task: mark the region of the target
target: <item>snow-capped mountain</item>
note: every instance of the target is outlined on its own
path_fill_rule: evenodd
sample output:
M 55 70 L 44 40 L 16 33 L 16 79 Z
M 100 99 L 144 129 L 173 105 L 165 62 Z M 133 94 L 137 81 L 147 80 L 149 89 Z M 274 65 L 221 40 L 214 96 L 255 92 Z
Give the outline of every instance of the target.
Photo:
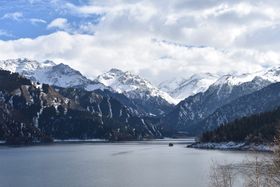
M 19 59 L 14 59 L 4 60 L 0 61 L 0 68 L 6 70 L 13 72 L 16 72 L 34 81 L 37 81 L 43 83 L 61 87 L 81 87 L 91 91 L 98 89 L 104 89 L 106 88 L 103 84 L 88 79 L 84 76 L 78 71 L 73 69 L 67 65 L 63 64 L 55 64 L 54 62 L 50 61 L 39 62 L 34 60 L 32 60 L 25 58 L 21 58 Z
M 200 122 L 216 111 L 219 108 L 241 97 L 255 92 L 273 83 L 280 82 L 280 68 L 274 68 L 250 74 L 244 74 L 239 76 L 233 75 L 226 75 L 221 77 L 204 92 L 199 93 L 189 97 L 179 103 L 174 110 L 167 115 L 163 120 L 166 125 L 172 126 L 178 129 L 185 130 L 190 132 L 194 130 L 196 124 Z M 257 100 L 254 102 L 258 102 Z
M 168 94 L 160 90 L 154 86 L 148 81 L 144 79 L 137 75 L 135 75 L 129 72 L 128 71 L 124 72 L 118 69 L 111 69 L 111 70 L 97 77 L 96 81 L 97 81 L 111 88 L 117 92 L 125 95 L 129 98 L 134 100 L 138 105 L 142 105 L 149 113 L 157 115 L 165 113 L 176 101 Z
M 0 60 L 0 68 L 11 72 L 17 72 L 17 73 L 31 76 L 35 70 L 42 69 L 51 67 L 56 65 L 54 62 L 50 61 L 39 62 L 34 60 L 32 60 L 25 58 L 20 58 L 18 59 L 12 59 L 4 60 Z
M 197 93 L 206 91 L 209 87 L 212 84 L 219 78 L 218 76 L 213 74 L 208 73 L 204 73 L 202 74 L 195 74 L 188 78 L 176 78 L 169 80 L 163 82 L 159 84 L 159 88 L 163 91 L 164 91 L 170 94 L 177 102 L 178 103 L 188 97 L 197 94 Z
M 82 75 L 79 71 L 73 69 L 67 65 L 63 64 L 57 64 L 51 61 L 38 62 L 38 61 L 25 58 L 13 59 L 0 61 L 0 69 L 16 72 L 34 81 L 64 88 L 72 87 L 77 88 L 82 88 L 88 91 L 94 91 L 101 90 L 100 94 L 112 97 L 118 100 L 129 108 L 136 114 L 143 115 L 157 115 L 164 114 L 169 111 L 174 106 L 170 103 L 174 103 L 173 99 L 166 93 L 161 91 L 145 80 L 128 72 L 124 72 L 114 69 L 100 76 L 95 80 L 91 80 Z M 123 97 L 112 92 L 122 94 L 125 96 Z
M 137 75 L 135 75 L 128 71 L 124 72 L 118 69 L 111 69 L 111 70 L 97 77 L 97 80 L 107 86 L 108 86 L 112 88 L 119 93 L 125 93 L 129 95 L 131 97 L 137 97 L 137 95 L 133 94 L 133 92 L 137 91 L 140 95 L 143 94 L 148 94 L 153 97 L 160 97 L 164 99 L 168 102 L 170 103 L 174 103 L 176 101 L 166 93 L 160 90 L 156 87 L 154 86 L 148 81 L 144 79 Z

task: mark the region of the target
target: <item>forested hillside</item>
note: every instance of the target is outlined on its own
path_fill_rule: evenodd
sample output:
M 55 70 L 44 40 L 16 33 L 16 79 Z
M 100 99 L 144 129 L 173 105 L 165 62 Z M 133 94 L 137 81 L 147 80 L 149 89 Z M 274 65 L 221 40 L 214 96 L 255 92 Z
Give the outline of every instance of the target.
M 230 141 L 239 142 L 246 142 L 263 143 L 272 142 L 279 129 L 280 125 L 280 107 L 275 110 L 268 112 L 262 113 L 239 119 L 227 124 L 221 126 L 214 130 L 203 133 L 199 140 L 202 142 L 226 142 Z

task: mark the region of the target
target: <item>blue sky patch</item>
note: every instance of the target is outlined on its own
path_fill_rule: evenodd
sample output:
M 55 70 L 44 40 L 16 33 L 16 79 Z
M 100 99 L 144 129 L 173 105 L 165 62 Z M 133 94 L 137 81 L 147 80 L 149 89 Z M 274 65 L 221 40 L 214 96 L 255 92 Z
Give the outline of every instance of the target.
M 33 38 L 37 37 L 41 35 L 46 35 L 54 32 L 58 30 L 62 30 L 62 28 L 48 28 L 48 25 L 54 20 L 58 18 L 62 18 L 67 20 L 68 26 L 72 28 L 67 31 L 71 33 L 71 32 L 87 34 L 93 34 L 93 31 L 89 32 L 84 29 L 80 29 L 81 25 L 97 24 L 102 16 L 92 14 L 94 15 L 83 16 L 73 13 L 65 8 L 64 5 L 68 2 L 66 1 L 48 0 L 50 1 L 42 0 L 2 0 L 0 3 L 0 40 L 12 40 L 20 38 Z M 87 3 L 87 1 L 78 0 L 74 1 L 70 3 L 75 5 L 80 6 Z

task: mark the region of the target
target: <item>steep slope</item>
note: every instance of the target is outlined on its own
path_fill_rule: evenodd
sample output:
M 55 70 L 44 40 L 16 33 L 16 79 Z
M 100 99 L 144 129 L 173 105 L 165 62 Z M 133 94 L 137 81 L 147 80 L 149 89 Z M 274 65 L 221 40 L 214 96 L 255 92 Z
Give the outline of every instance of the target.
M 194 95 L 198 93 L 206 91 L 209 87 L 212 84 L 219 78 L 217 77 L 219 76 L 208 73 L 203 73 L 205 74 L 195 74 L 188 78 L 177 78 L 170 80 L 165 81 L 159 84 L 159 88 L 163 91 L 164 91 L 170 94 L 176 101 L 178 103 L 183 100 L 190 96 Z
M 235 100 L 219 108 L 212 114 L 202 121 L 199 126 L 201 126 L 199 129 L 200 132 L 208 130 L 214 129 L 219 126 L 233 121 L 233 120 L 247 116 L 272 110 L 280 106 L 280 83 L 274 83 L 258 91 L 251 93 L 253 94 L 246 95 Z
M 117 93 L 121 93 L 125 95 L 129 98 L 133 100 L 136 105 L 143 110 L 152 115 L 162 115 L 171 110 L 172 106 L 175 101 L 166 93 L 161 91 L 146 80 L 140 77 L 129 72 L 124 72 L 120 70 L 116 69 L 111 69 L 111 70 L 97 77 L 96 81 L 100 82 L 116 91 Z
M 279 68 L 274 68 L 262 72 L 258 72 L 253 74 L 247 74 L 239 76 L 235 76 L 227 75 L 222 77 L 209 87 L 207 91 L 202 93 L 199 93 L 186 99 L 178 104 L 175 109 L 171 112 L 162 120 L 166 128 L 177 129 L 188 132 L 189 133 L 193 133 L 194 126 L 206 118 L 213 113 L 219 108 L 240 97 L 250 94 L 263 88 L 275 82 L 279 82 Z
M 57 94 L 51 89 L 45 85 L 40 85 L 34 84 L 29 80 L 16 74 L 12 74 L 8 71 L 0 70 L 0 116 L 2 116 L 0 127 L 1 134 L 0 139 L 5 140 L 9 143 L 28 143 L 36 141 L 49 141 L 50 137 L 38 129 L 38 121 L 43 111 L 51 106 L 56 107 L 60 106 L 64 107 L 68 106 L 70 108 L 74 107 L 70 101 L 62 97 Z
M 86 139 L 87 138 L 103 138 L 113 140 L 124 140 L 161 137 L 160 129 L 157 125 L 157 119 L 147 118 L 140 118 L 134 115 L 123 105 L 118 101 L 112 98 L 104 96 L 77 88 L 53 88 L 45 84 L 44 85 L 33 83 L 29 80 L 14 73 L 6 71 L 0 70 L 0 119 L 3 119 L 0 123 L 0 140 L 4 140 L 10 143 L 29 143 L 37 141 L 49 141 L 53 138 L 63 139 L 74 138 Z
M 57 91 L 62 95 L 78 103 L 81 107 L 87 111 L 100 117 L 100 121 L 105 127 L 109 128 L 111 126 L 117 129 L 111 132 L 110 139 L 117 140 L 124 139 L 122 140 L 137 139 L 157 137 L 161 137 L 162 135 L 160 131 L 159 120 L 158 118 L 142 117 L 138 117 L 135 111 L 120 102 L 109 95 L 99 95 L 100 91 L 96 92 L 92 92 L 86 91 L 82 89 L 70 88 L 58 88 Z M 124 131 L 129 130 L 129 133 Z

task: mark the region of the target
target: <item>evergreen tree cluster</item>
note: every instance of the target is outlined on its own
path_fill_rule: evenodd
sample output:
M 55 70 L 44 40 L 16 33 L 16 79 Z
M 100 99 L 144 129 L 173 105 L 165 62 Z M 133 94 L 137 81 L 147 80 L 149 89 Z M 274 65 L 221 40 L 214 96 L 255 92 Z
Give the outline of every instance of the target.
M 273 142 L 274 138 L 275 137 L 280 126 L 280 107 L 272 111 L 258 114 L 247 117 L 245 117 L 236 120 L 230 123 L 222 125 L 215 130 L 206 132 L 201 135 L 200 140 L 202 142 L 225 142 L 232 141 L 236 142 L 263 143 Z

